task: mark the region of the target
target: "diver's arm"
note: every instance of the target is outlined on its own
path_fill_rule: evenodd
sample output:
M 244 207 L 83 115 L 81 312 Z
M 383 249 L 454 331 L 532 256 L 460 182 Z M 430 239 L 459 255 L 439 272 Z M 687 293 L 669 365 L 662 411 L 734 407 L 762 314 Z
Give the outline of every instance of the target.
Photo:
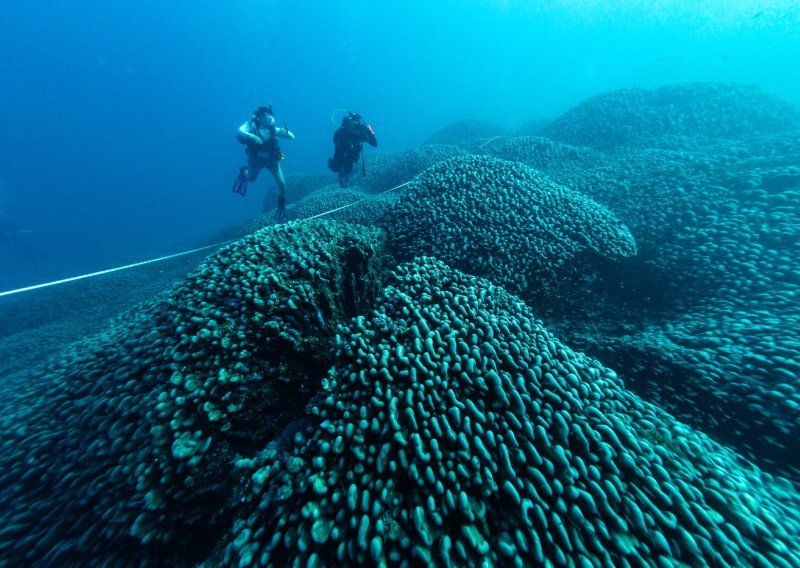
M 246 122 L 240 126 L 237 133 L 237 137 L 242 138 L 242 137 L 251 139 L 254 142 L 259 145 L 263 143 L 262 139 L 258 136 L 249 131 L 250 122 Z
M 364 141 L 374 147 L 377 147 L 377 139 L 374 131 L 371 125 L 365 125 L 364 129 L 362 134 Z
M 294 133 L 287 129 L 286 128 L 276 127 L 275 132 L 276 137 L 286 138 L 293 140 L 295 137 Z

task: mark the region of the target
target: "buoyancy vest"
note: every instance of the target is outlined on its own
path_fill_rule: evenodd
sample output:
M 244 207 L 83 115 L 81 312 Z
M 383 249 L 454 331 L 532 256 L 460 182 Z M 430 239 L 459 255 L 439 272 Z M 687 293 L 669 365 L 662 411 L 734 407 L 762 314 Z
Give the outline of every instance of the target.
M 236 137 L 239 141 L 247 146 L 246 150 L 247 156 L 254 156 L 262 160 L 269 162 L 276 162 L 280 160 L 284 157 L 279 145 L 275 125 L 269 125 L 261 128 L 253 118 L 248 123 L 248 132 L 257 136 L 262 139 L 263 144 L 257 144 L 252 138 L 243 135 Z

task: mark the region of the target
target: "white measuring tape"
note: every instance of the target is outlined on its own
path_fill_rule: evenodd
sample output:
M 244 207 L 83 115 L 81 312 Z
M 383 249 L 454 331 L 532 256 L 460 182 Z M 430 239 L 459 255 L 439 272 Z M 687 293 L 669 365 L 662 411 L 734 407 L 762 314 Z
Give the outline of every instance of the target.
M 499 138 L 501 138 L 501 136 L 494 136 L 490 138 L 483 143 L 478 146 L 479 149 L 482 148 L 493 141 Z
M 130 264 L 123 266 L 63 279 L 50 282 L 7 291 L 0 293 L 0 297 L 37 289 L 56 285 L 111 273 L 128 269 L 190 254 L 207 249 L 221 246 L 234 241 L 231 240 L 190 250 L 153 259 Z
M 188 251 L 173 254 L 139 262 L 91 273 L 30 286 L 17 289 L 0 292 L 0 297 L 6 296 L 57 285 L 89 278 L 133 268 L 195 253 L 200 251 L 219 247 L 233 242 L 240 239 L 232 239 L 226 241 L 193 249 Z M 367 196 L 353 203 L 324 212 L 298 221 L 305 221 L 324 216 L 355 205 L 366 199 L 373 196 Z M 390 192 L 412 183 L 409 181 L 374 195 L 375 196 Z

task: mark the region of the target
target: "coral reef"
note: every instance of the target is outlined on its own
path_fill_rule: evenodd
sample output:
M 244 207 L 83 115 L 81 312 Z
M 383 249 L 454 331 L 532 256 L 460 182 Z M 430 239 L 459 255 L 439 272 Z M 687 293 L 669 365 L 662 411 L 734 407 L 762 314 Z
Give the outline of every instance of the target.
M 752 144 L 743 141 L 678 151 L 641 149 L 623 152 L 607 159 L 604 168 L 548 171 L 559 182 L 568 183 L 612 208 L 636 238 L 639 254 L 619 265 L 613 276 L 563 300 L 572 306 L 569 319 L 556 312 L 543 316 L 574 345 L 593 353 L 621 372 L 630 387 L 647 396 L 657 396 L 662 405 L 690 423 L 720 437 L 753 459 L 766 459 L 781 468 L 800 469 L 796 424 L 800 418 L 800 382 L 781 380 L 787 369 L 795 369 L 800 351 L 800 315 L 800 258 L 795 251 L 800 238 L 800 172 L 795 165 L 800 154 L 786 145 L 796 134 L 755 138 L 751 143 L 761 151 L 760 155 L 742 151 Z M 783 401 L 776 405 L 775 387 L 784 390 Z
M 138 304 L 149 300 L 169 289 L 196 267 L 200 253 L 172 259 L 155 265 L 138 267 L 136 271 L 123 271 L 60 286 L 56 288 L 47 288 L 4 298 L 0 304 L 0 376 L 5 377 L 0 383 L 0 390 L 18 373 L 21 381 L 27 380 L 25 376 L 70 343 L 103 330 L 113 318 L 122 316 Z
M 366 167 L 367 175 L 363 177 L 354 175 L 352 181 L 371 193 L 383 191 L 406 182 L 429 167 L 452 157 L 467 154 L 465 150 L 455 146 L 441 145 L 429 145 L 416 149 L 393 154 L 381 153 L 369 153 L 366 157 Z
M 481 139 L 486 139 L 498 136 L 505 136 L 509 134 L 508 129 L 493 123 L 481 120 L 474 119 L 472 120 L 463 120 L 452 123 L 448 125 L 424 141 L 423 145 L 440 144 L 458 145 Z
M 381 221 L 387 228 L 390 249 L 402 260 L 418 254 L 434 255 L 454 267 L 469 273 L 486 277 L 532 301 L 551 295 L 565 280 L 571 284 L 587 276 L 597 259 L 612 260 L 635 254 L 636 246 L 628 229 L 608 210 L 579 193 L 558 185 L 542 174 L 521 164 L 487 157 L 470 156 L 450 159 L 425 171 L 400 197 Z
M 300 200 L 311 193 L 336 183 L 336 178 L 335 174 L 329 172 L 322 174 L 290 174 L 286 176 L 287 187 L 291 189 L 291 202 L 296 202 Z
M 543 118 L 529 120 L 516 128 L 513 132 L 513 136 L 540 136 L 544 128 L 552 122 L 552 120 Z
M 510 161 L 522 163 L 530 167 L 550 174 L 554 171 L 570 173 L 576 169 L 589 169 L 594 168 L 603 163 L 605 157 L 601 152 L 588 148 L 577 147 L 552 141 L 546 138 L 536 137 L 498 137 L 476 147 L 473 151 L 477 154 L 483 154 Z
M 0 356 L 22 356 L 0 368 L 0 566 L 102 565 L 130 566 L 371 565 L 800 566 L 800 250 L 800 116 L 794 108 L 745 85 L 690 84 L 601 94 L 581 104 L 540 130 L 551 138 L 512 136 L 475 121 L 457 122 L 431 138 L 440 142 L 397 154 L 367 153 L 367 177 L 353 176 L 357 187 L 340 190 L 329 175 L 291 177 L 287 224 L 262 217 L 225 235 L 244 237 L 214 254 L 171 290 L 152 298 L 176 272 L 149 272 L 109 286 L 74 288 L 99 304 L 107 293 L 126 296 L 107 305 L 129 309 L 107 325 L 108 309 L 86 309 L 83 320 L 58 314 L 75 307 L 72 296 L 45 297 L 39 307 L 4 304 L 4 334 Z M 55 356 L 41 366 L 23 349 L 38 337 Z M 62 347 L 70 322 L 83 340 Z
M 382 238 L 376 229 L 346 225 L 304 223 L 266 229 L 225 248 L 205 262 L 168 297 L 141 310 L 137 316 L 73 347 L 24 390 L 15 392 L 2 415 L 3 442 L 0 451 L 0 503 L 5 525 L 0 540 L 0 556 L 19 565 L 38 562 L 48 565 L 105 557 L 115 563 L 161 562 L 180 563 L 194 560 L 224 534 L 238 479 L 230 463 L 236 454 L 256 452 L 301 416 L 333 359 L 336 324 L 367 310 L 380 288 L 379 252 Z
M 311 409 L 323 422 L 286 452 L 271 448 L 243 467 L 253 469 L 249 491 L 225 557 L 225 564 L 283 566 L 294 562 L 303 565 L 466 565 L 478 558 L 490 565 L 529 566 L 550 562 L 560 565 L 797 565 L 800 561 L 800 514 L 797 494 L 747 466 L 732 454 L 624 390 L 614 372 L 562 344 L 544 329 L 523 302 L 487 281 L 456 272 L 437 260 L 423 258 L 399 268 L 371 317 L 358 317 L 342 334 L 343 361 L 326 380 L 327 398 Z
M 786 131 L 800 126 L 800 112 L 789 104 L 769 96 L 756 87 L 736 84 L 689 83 L 662 87 L 654 90 L 626 89 L 599 94 L 578 105 L 555 120 L 540 131 L 539 135 L 575 145 L 610 149 L 622 146 L 641 146 L 656 138 L 687 135 L 693 138 L 737 138 L 741 136 Z

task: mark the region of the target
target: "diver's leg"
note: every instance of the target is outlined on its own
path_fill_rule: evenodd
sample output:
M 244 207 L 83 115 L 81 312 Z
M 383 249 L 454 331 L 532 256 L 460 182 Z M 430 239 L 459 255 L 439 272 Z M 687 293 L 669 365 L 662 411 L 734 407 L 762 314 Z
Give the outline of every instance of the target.
M 281 168 L 280 163 L 276 163 L 270 170 L 277 184 L 278 188 L 278 206 L 280 207 L 285 206 L 286 200 L 286 185 L 284 176 Z
M 250 183 L 254 182 L 258 176 L 263 166 L 259 160 L 253 155 L 248 155 L 247 174 L 247 178 Z
M 275 220 L 279 222 L 286 220 L 286 211 L 285 207 L 286 201 L 286 185 L 283 173 L 279 163 L 277 163 L 270 167 L 270 171 L 275 179 L 278 189 L 278 194 L 277 207 L 275 215 Z

